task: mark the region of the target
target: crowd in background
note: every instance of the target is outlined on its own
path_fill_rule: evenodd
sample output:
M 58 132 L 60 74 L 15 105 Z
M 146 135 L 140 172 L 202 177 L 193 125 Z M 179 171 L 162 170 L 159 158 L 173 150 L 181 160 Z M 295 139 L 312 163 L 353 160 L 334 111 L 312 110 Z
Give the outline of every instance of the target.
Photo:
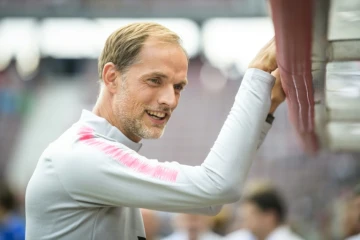
M 239 203 L 224 206 L 222 212 L 214 217 L 159 212 L 143 209 L 143 217 L 148 239 L 190 239 L 206 240 L 217 239 L 258 239 L 277 240 L 276 235 L 291 234 L 296 239 L 342 240 L 360 233 L 359 213 L 360 205 L 359 189 L 354 190 L 354 186 L 359 183 L 359 156 L 355 154 L 339 154 L 321 153 L 316 157 L 303 155 L 292 132 L 285 109 L 280 109 L 278 113 L 272 130 L 260 149 L 249 174 L 249 181 Z M 17 144 L 23 137 L 24 126 L 29 115 L 40 107 L 38 97 L 53 87 L 52 82 L 60 81 L 66 85 L 76 82 L 80 100 L 69 99 L 82 102 L 84 108 L 90 108 L 95 101 L 98 89 L 96 67 L 96 61 L 58 61 L 47 59 L 33 78 L 25 81 L 17 74 L 13 63 L 0 72 L 0 130 L 1 134 L 0 149 L 0 178 L 3 182 L 0 187 L 0 239 L 24 239 L 24 203 L 25 189 L 20 190 L 4 183 L 9 172 L 7 167 L 15 154 L 22 150 Z M 164 138 L 157 141 L 145 141 L 143 150 L 145 154 L 165 160 L 169 159 L 192 165 L 200 164 L 217 133 L 230 108 L 233 96 L 241 81 L 235 80 L 227 81 L 224 88 L 214 92 L 203 86 L 204 82 L 199 81 L 199 73 L 203 64 L 201 59 L 192 59 L 189 71 L 189 87 L 185 92 L 176 117 L 170 123 Z M 189 112 L 188 116 L 196 114 L 200 117 L 192 120 L 193 126 L 186 126 L 186 120 L 181 115 L 182 111 Z M 254 187 L 251 183 L 260 178 L 272 183 Z M 38 134 L 44 134 L 42 131 L 30 136 L 32 147 L 37 144 Z M 188 138 L 189 133 L 205 140 L 195 141 Z M 74 119 L 67 119 L 67 124 L 73 123 Z M 178 131 L 178 125 L 182 124 L 182 132 Z M 25 161 L 37 161 L 36 157 Z M 63 102 L 66 98 L 61 98 L 57 101 Z M 51 127 L 45 130 L 51 132 Z M 174 150 L 180 154 L 174 155 Z
M 219 214 L 215 216 L 196 215 L 181 213 L 172 213 L 162 212 L 146 209 L 141 209 L 147 240 L 218 240 L 222 239 L 227 240 L 299 240 L 306 239 L 296 226 L 289 221 L 287 217 L 287 206 L 292 204 L 285 201 L 281 194 L 281 192 L 269 183 L 254 181 L 243 193 L 242 199 L 238 202 L 234 204 L 225 205 Z M 19 201 L 5 182 L 0 182 L 0 240 L 21 240 L 25 239 L 25 221 L 22 206 L 19 205 Z M 330 237 L 321 239 L 335 239 L 358 240 L 360 236 L 360 183 L 353 190 L 344 200 L 342 221 L 334 224 L 340 224 L 344 227 L 341 237 L 337 238 Z

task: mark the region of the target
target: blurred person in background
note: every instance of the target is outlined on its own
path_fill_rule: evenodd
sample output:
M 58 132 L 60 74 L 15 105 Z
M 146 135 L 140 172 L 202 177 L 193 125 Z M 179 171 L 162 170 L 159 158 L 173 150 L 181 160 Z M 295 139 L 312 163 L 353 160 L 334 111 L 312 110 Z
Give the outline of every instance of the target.
M 215 216 L 214 215 L 213 222 L 212 231 L 217 234 L 222 236 L 226 235 L 227 231 L 233 222 L 234 216 L 233 212 L 234 208 L 233 204 L 228 204 L 224 205 L 220 212 Z
M 160 219 L 156 212 L 152 210 L 146 209 L 141 209 L 141 212 L 143 220 L 145 230 L 146 238 L 148 240 L 159 240 L 160 224 Z
M 286 223 L 286 214 L 287 210 L 284 200 L 276 190 L 272 188 L 268 188 L 251 193 L 244 197 L 240 207 L 243 220 L 243 224 L 244 228 L 249 230 L 256 238 L 258 240 L 302 240 L 302 238 L 294 233 Z
M 25 223 L 24 219 L 17 214 L 15 212 L 16 205 L 16 201 L 14 196 L 5 182 L 0 182 L 0 240 L 25 240 Z
M 226 236 L 226 240 L 256 240 L 255 236 L 247 229 L 244 228 L 244 222 L 241 209 L 238 203 L 237 203 L 235 207 L 235 216 L 234 221 L 231 227 L 229 232 Z M 246 196 L 247 195 L 253 194 L 260 191 L 266 190 L 272 187 L 272 186 L 268 181 L 264 180 L 257 179 L 247 183 L 242 192 L 242 195 Z
M 171 235 L 164 238 L 163 240 L 218 240 L 223 239 L 221 236 L 211 231 L 212 227 L 213 228 L 215 221 L 214 217 L 206 216 L 202 215 L 188 214 L 176 214 L 174 218 L 174 231 Z
M 248 230 L 241 228 L 243 229 L 239 229 L 229 234 L 224 238 L 227 240 L 256 240 L 255 236 L 248 231 Z
M 100 94 L 92 112 L 84 110 L 79 120 L 44 151 L 29 182 L 26 192 L 26 235 L 28 240 L 53 239 L 61 240 L 72 239 L 120 239 L 125 240 L 146 239 L 140 208 L 198 214 L 216 215 L 220 211 L 223 204 L 239 200 L 239 189 L 244 183 L 254 155 L 270 128 L 273 120 L 272 114 L 285 97 L 281 84 L 276 59 L 275 43 L 273 39 L 261 50 L 250 64 L 235 98 L 234 104 L 214 145 L 202 165 L 193 167 L 173 162 L 161 162 L 147 158 L 138 153 L 141 147 L 141 139 L 155 139 L 161 137 L 167 123 L 178 104 L 181 93 L 187 83 L 188 57 L 181 45 L 179 37 L 172 31 L 156 23 L 134 23 L 121 28 L 110 35 L 99 59 Z M 190 123 L 197 116 L 188 116 Z
M 349 216 L 346 222 L 346 228 L 347 230 L 345 234 L 350 237 L 346 239 L 349 240 L 360 240 L 360 184 L 358 184 L 354 189 L 353 196 L 350 202 L 348 212 Z
M 248 230 L 244 228 L 243 220 L 241 214 L 240 208 L 237 205 L 235 211 L 234 209 L 235 215 L 234 220 L 231 227 L 229 232 L 226 236 L 225 239 L 228 240 L 256 240 L 255 236 Z

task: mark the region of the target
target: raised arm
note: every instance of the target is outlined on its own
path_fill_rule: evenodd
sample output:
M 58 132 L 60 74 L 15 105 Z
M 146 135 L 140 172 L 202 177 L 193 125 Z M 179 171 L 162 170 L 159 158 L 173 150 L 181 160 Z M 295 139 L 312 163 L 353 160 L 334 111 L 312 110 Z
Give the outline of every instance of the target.
M 62 156 L 62 161 L 55 161 L 60 180 L 69 194 L 81 204 L 87 205 L 92 204 L 99 205 L 122 206 L 145 208 L 166 211 L 187 212 L 192 211 L 200 213 L 216 214 L 220 209 L 222 204 L 233 202 L 239 200 L 239 190 L 245 181 L 253 157 L 259 144 L 259 139 L 263 138 L 270 127 L 266 120 L 272 104 L 271 97 L 272 91 L 276 78 L 269 73 L 260 69 L 250 68 L 246 73 L 235 99 L 233 106 L 211 150 L 201 166 L 192 167 L 173 162 L 160 162 L 146 158 L 116 142 L 112 142 L 97 136 L 91 129 L 87 129 L 86 138 L 79 135 L 79 139 L 85 139 L 78 142 L 72 152 L 67 156 Z M 273 57 L 271 61 L 277 61 Z

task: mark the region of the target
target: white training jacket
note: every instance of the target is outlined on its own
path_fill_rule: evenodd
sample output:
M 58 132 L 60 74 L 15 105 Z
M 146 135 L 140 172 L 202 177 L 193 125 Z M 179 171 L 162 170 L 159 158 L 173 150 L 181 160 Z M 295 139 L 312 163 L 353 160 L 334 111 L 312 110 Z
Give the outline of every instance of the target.
M 239 200 L 239 189 L 244 183 L 255 151 L 272 125 L 265 121 L 270 107 L 270 95 L 275 79 L 272 75 L 257 69 L 248 69 L 236 96 L 234 104 L 210 152 L 202 164 L 194 167 L 180 164 L 176 162 L 160 162 L 145 157 L 137 153 L 142 144 L 132 142 L 106 120 L 84 110 L 80 120 L 64 133 L 43 152 L 27 187 L 26 196 L 26 240 L 54 239 L 59 240 L 142 240 L 146 239 L 142 219 L 139 208 L 145 208 L 164 211 L 214 215 L 220 211 L 221 205 Z

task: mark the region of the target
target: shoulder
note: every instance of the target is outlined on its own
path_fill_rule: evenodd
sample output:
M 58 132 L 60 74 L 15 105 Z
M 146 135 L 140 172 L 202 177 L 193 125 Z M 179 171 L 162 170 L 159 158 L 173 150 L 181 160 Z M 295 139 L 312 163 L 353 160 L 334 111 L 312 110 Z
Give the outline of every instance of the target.
M 213 232 L 210 231 L 208 232 L 202 237 L 201 238 L 201 239 L 218 240 L 224 239 L 225 238 Z
M 177 232 L 175 232 L 170 235 L 166 237 L 161 239 L 162 240 L 180 240 L 184 239 L 184 236 L 181 236 L 183 235 Z
M 289 238 L 287 239 L 292 240 L 305 240 L 302 238 L 298 235 L 292 232 L 289 232 Z
M 238 230 L 231 233 L 226 236 L 226 239 L 229 240 L 235 240 L 239 239 L 250 240 L 255 240 L 255 239 L 250 232 L 249 232 L 245 230 L 241 229 L 242 230 Z
M 84 161 L 88 162 L 95 161 L 99 160 L 99 159 L 103 160 L 105 156 L 111 157 L 114 155 L 119 156 L 120 153 L 134 154 L 135 152 L 127 147 L 123 144 L 115 141 L 107 137 L 96 134 L 92 129 L 85 126 L 74 125 L 71 129 L 55 142 L 48 149 L 48 154 L 51 155 L 51 158 L 61 160 L 56 162 L 60 164 L 65 163 L 65 164 L 69 163 L 73 164 L 80 163 Z
M 286 226 L 281 226 L 276 229 L 272 232 L 268 238 L 268 240 L 282 239 L 293 240 L 303 240 L 301 237 L 293 232 L 290 227 L 285 225 Z
M 92 139 L 88 141 L 80 141 L 73 144 L 71 148 L 64 151 L 56 151 L 52 152 L 52 158 L 54 161 L 54 165 L 59 174 L 65 174 L 78 174 L 78 170 L 81 169 L 83 173 L 91 173 L 100 171 L 104 167 L 118 166 L 121 161 L 131 158 L 128 156 L 133 156 L 137 153 L 127 148 L 127 147 L 120 143 L 97 137 Z

